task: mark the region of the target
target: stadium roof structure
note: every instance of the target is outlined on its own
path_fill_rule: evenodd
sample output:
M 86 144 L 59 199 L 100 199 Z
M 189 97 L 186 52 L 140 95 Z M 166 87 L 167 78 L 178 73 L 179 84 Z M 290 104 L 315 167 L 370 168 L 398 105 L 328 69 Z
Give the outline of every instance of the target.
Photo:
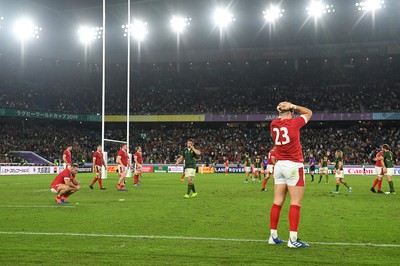
M 396 41 L 400 35 L 398 24 L 398 15 L 400 11 L 400 0 L 384 0 L 386 8 L 372 14 L 359 11 L 356 4 L 362 0 L 323 0 L 335 9 L 334 13 L 315 19 L 309 17 L 307 9 L 311 0 L 283 0 L 279 1 L 247 0 L 218 1 L 212 0 L 131 0 L 131 10 L 132 18 L 139 18 L 148 23 L 148 36 L 141 46 L 143 54 L 162 51 L 174 52 L 178 49 L 175 34 L 171 29 L 169 21 L 174 14 L 191 17 L 190 30 L 180 37 L 180 51 L 211 50 L 311 45 L 320 44 L 374 42 L 387 42 Z M 27 52 L 41 54 L 52 53 L 48 57 L 78 58 L 83 56 L 82 46 L 77 35 L 78 28 L 84 25 L 100 27 L 102 23 L 102 0 L 20 0 L 4 1 L 0 6 L 5 18 L 1 26 L 0 35 L 6 34 L 7 27 L 17 16 L 26 15 L 33 17 L 36 24 L 42 27 L 40 41 L 31 44 Z M 106 42 L 108 54 L 116 54 L 127 49 L 126 39 L 121 25 L 127 24 L 127 0 L 106 0 Z M 222 34 L 213 22 L 212 13 L 217 6 L 228 8 L 235 17 L 235 22 Z M 283 16 L 273 25 L 267 24 L 263 13 L 270 3 L 278 4 L 284 11 Z M 1 38 L 8 41 L 0 43 L 0 50 L 14 50 L 17 54 L 19 50 L 11 38 Z M 95 54 L 101 54 L 101 41 L 92 43 L 88 53 L 88 58 Z

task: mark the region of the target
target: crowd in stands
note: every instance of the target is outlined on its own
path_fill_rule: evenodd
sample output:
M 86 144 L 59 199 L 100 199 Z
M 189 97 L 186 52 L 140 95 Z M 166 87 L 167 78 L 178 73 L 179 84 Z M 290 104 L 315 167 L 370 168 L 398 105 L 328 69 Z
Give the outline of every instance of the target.
M 253 158 L 257 154 L 265 156 L 271 147 L 272 143 L 267 125 L 255 124 L 239 124 L 232 126 L 224 124 L 186 124 L 166 124 L 150 127 L 131 127 L 130 132 L 130 150 L 134 151 L 136 146 L 142 146 L 145 163 L 174 163 L 186 144 L 187 139 L 193 138 L 196 146 L 203 152 L 198 163 L 211 164 L 223 163 L 227 158 L 232 164 L 241 164 L 244 153 L 248 152 Z M 8 153 L 13 150 L 25 150 L 32 151 L 51 161 L 55 159 L 61 159 L 63 151 L 69 143 L 73 143 L 72 154 L 74 162 L 92 162 L 92 153 L 101 139 L 101 130 L 98 125 L 89 124 L 41 122 L 31 121 L 10 122 L 4 121 L 0 130 L 0 163 L 8 163 L 13 162 Z M 376 122 L 350 123 L 342 125 L 334 124 L 322 125 L 310 122 L 302 131 L 302 140 L 304 155 L 307 161 L 311 151 L 317 158 L 329 151 L 332 159 L 335 150 L 340 149 L 344 152 L 345 163 L 360 165 L 364 160 L 368 164 L 374 164 L 372 159 L 376 153 L 376 148 L 385 143 L 390 145 L 397 163 L 400 158 L 400 128 L 398 123 L 380 123 Z M 106 138 L 121 140 L 126 140 L 126 129 L 106 129 Z M 115 163 L 116 155 L 120 145 L 107 142 L 104 148 L 108 153 L 109 163 Z
M 382 112 L 399 110 L 400 78 L 397 61 L 382 56 L 368 61 L 356 60 L 347 62 L 347 59 L 331 59 L 321 64 L 322 59 L 294 61 L 290 60 L 215 62 L 181 63 L 179 72 L 176 64 L 144 64 L 132 70 L 130 109 L 131 114 L 176 114 L 269 113 L 274 112 L 278 102 L 285 100 L 301 103 L 312 108 L 316 112 L 364 112 L 375 111 Z M 26 62 L 24 66 L 3 55 L 0 59 L 0 108 L 7 108 L 62 112 L 80 114 L 92 114 L 101 113 L 101 67 L 97 65 L 84 66 L 73 62 L 33 60 Z M 126 114 L 126 69 L 121 65 L 107 65 L 106 78 L 106 114 Z

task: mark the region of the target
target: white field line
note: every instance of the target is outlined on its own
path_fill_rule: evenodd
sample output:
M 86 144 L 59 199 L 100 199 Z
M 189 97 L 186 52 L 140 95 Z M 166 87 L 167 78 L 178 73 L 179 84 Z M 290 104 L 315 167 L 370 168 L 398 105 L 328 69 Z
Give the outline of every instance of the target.
M 40 206 L 34 206 L 18 205 L 0 205 L 0 208 L 76 208 L 76 206 L 68 206 L 62 205 L 54 206 L 44 206 L 46 205 Z
M 53 236 L 62 236 L 85 237 L 95 237 L 118 238 L 145 239 L 165 239 L 188 240 L 216 241 L 235 242 L 259 242 L 266 243 L 269 241 L 265 239 L 247 239 L 225 238 L 213 238 L 201 237 L 179 236 L 165 236 L 143 235 L 129 235 L 115 234 L 117 235 L 109 234 L 92 234 L 70 233 L 62 233 L 40 232 L 4 232 L 0 231 L 0 235 L 30 235 Z M 323 245 L 346 246 L 358 246 L 385 247 L 391 247 L 400 248 L 400 245 L 394 244 L 383 244 L 361 243 L 355 243 L 333 242 L 306 242 L 312 245 Z

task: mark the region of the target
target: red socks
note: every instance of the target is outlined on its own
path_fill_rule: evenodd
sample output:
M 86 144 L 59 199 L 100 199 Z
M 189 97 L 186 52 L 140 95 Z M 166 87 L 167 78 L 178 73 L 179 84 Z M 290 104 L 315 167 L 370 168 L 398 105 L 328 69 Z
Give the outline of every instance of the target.
M 268 178 L 265 178 L 263 182 L 263 184 L 262 188 L 265 188 L 268 180 Z
M 379 180 L 378 181 L 378 190 L 380 191 L 381 190 L 382 180 L 383 179 Z
M 134 184 L 138 184 L 139 178 L 139 176 L 138 175 L 134 175 Z
M 374 182 L 372 186 L 374 189 L 375 187 L 378 183 L 379 180 L 376 178 L 374 181 Z
M 98 178 L 96 177 L 95 177 L 92 182 L 91 185 L 92 186 L 95 184 Z
M 271 209 L 270 212 L 270 229 L 275 230 L 277 230 L 279 220 L 280 216 L 281 206 L 274 204 L 273 204 Z
M 102 183 L 102 179 L 101 178 L 97 178 L 101 189 L 103 187 Z
M 300 217 L 300 206 L 296 205 L 290 205 L 289 215 L 290 231 L 298 232 L 298 228 Z

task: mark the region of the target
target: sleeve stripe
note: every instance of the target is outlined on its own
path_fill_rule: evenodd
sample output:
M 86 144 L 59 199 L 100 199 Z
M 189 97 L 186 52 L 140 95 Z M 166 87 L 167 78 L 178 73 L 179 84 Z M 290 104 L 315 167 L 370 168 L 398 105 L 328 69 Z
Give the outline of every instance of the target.
M 301 116 L 304 120 L 307 125 L 308 121 L 306 117 L 304 116 L 306 115 L 301 115 Z

